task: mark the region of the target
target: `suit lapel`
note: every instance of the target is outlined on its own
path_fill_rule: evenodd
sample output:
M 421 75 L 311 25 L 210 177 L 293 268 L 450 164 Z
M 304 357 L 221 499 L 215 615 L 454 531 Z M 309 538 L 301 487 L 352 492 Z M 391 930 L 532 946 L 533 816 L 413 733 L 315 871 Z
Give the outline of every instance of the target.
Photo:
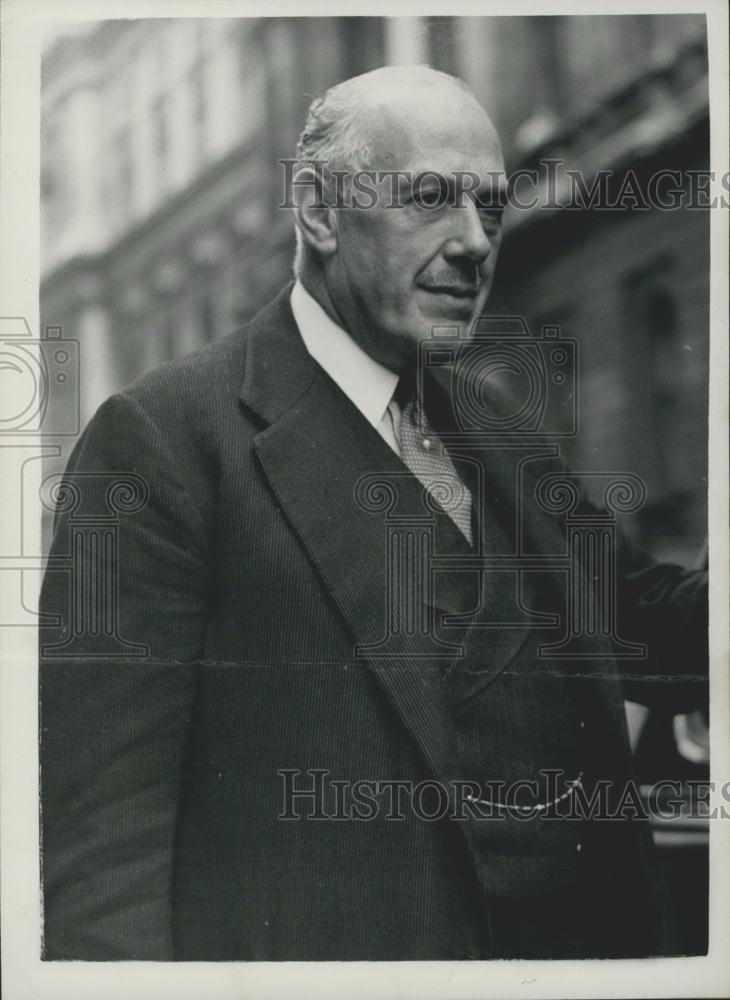
M 352 633 L 356 649 L 364 647 L 367 661 L 434 773 L 445 778 L 458 776 L 458 760 L 452 722 L 440 672 L 450 661 L 453 650 L 434 651 L 432 638 L 401 632 L 389 636 L 385 655 L 378 655 L 377 645 L 385 636 L 388 613 L 386 510 L 366 509 L 358 485 L 396 476 L 403 511 L 417 509 L 421 488 L 360 413 L 308 354 L 291 315 L 288 289 L 251 325 L 246 347 L 246 373 L 240 400 L 260 417 L 264 426 L 253 443 L 261 466 L 288 519 Z

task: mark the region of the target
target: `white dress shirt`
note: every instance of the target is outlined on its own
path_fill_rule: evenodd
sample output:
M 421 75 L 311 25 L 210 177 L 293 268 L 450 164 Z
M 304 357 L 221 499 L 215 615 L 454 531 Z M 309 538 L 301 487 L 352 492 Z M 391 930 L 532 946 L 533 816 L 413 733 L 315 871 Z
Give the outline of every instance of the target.
M 398 439 L 400 423 L 400 407 L 393 397 L 399 379 L 398 375 L 369 356 L 344 329 L 334 322 L 300 282 L 296 281 L 291 294 L 291 306 L 294 317 L 308 352 L 332 379 L 395 452 L 401 454 Z

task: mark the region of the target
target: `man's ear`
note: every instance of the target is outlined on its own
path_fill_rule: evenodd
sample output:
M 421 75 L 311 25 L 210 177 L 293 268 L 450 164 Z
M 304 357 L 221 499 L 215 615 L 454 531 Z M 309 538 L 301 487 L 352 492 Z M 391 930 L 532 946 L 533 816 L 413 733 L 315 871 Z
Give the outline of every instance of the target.
M 305 243 L 324 257 L 331 256 L 337 248 L 338 240 L 336 212 L 333 207 L 329 206 L 323 184 L 321 172 L 313 167 L 302 167 L 293 179 L 292 188 L 292 195 L 295 207 L 295 218 Z

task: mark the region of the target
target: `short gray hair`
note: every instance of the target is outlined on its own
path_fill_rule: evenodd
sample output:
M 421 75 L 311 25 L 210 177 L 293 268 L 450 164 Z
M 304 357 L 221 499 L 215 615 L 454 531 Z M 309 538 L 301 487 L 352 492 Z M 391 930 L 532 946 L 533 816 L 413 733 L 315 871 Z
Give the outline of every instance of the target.
M 326 163 L 321 170 L 323 183 L 327 188 L 329 169 L 353 171 L 367 169 L 372 152 L 369 138 L 363 129 L 364 108 L 381 94 L 385 98 L 393 89 L 404 84 L 428 85 L 448 83 L 464 91 L 476 101 L 473 91 L 461 79 L 424 65 L 382 67 L 343 81 L 329 88 L 322 97 L 316 98 L 310 105 L 305 124 L 297 144 L 293 178 L 304 168 Z M 294 274 L 299 276 L 306 249 L 298 226 L 296 232 L 297 247 L 294 263 Z

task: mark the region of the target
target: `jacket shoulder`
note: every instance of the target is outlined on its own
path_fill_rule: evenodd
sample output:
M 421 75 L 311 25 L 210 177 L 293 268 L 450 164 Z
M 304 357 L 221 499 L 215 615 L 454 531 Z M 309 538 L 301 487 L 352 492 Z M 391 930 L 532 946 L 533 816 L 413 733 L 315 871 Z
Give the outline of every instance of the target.
M 130 397 L 151 414 L 163 414 L 168 411 L 176 412 L 182 406 L 198 409 L 236 401 L 245 371 L 246 342 L 249 329 L 247 325 L 217 342 L 213 343 L 173 361 L 167 362 L 139 378 L 122 390 L 121 395 Z
M 189 424 L 193 421 L 207 423 L 215 419 L 215 415 L 223 413 L 230 419 L 232 409 L 239 411 L 239 395 L 245 379 L 249 346 L 252 339 L 267 339 L 272 333 L 292 322 L 289 304 L 291 284 L 280 291 L 278 295 L 246 324 L 222 339 L 178 359 L 165 363 L 137 380 L 122 391 L 121 395 L 132 399 L 158 422 L 169 423 L 169 417 Z

